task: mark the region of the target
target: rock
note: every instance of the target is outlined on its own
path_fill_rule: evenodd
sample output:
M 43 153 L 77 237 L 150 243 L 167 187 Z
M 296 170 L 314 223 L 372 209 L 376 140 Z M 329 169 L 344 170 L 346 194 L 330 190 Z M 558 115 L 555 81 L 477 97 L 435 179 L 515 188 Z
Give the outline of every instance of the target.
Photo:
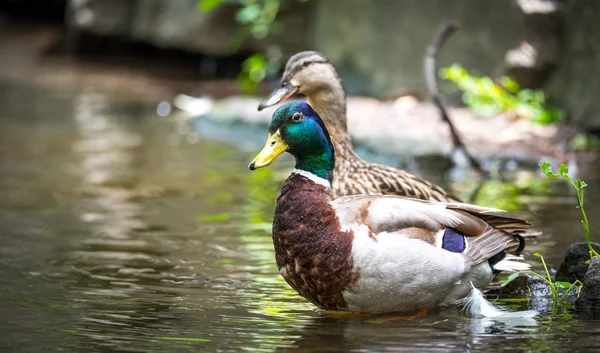
M 131 24 L 130 21 L 134 14 L 134 3 L 130 1 L 112 0 L 97 1 L 79 0 L 72 0 L 68 2 L 66 13 L 66 22 L 67 28 L 77 29 L 81 31 L 88 31 L 96 34 L 110 36 L 121 36 L 127 34 Z
M 485 294 L 489 299 L 496 298 L 503 299 L 529 298 L 528 308 L 540 312 L 546 312 L 550 311 L 553 304 L 552 291 L 546 282 L 539 278 L 533 275 L 525 273 L 521 275 L 504 287 L 496 288 L 492 289 Z M 578 292 L 578 288 L 573 288 L 567 295 L 565 299 L 566 303 L 572 304 L 577 300 Z M 559 295 L 561 298 L 566 289 L 558 289 Z
M 563 281 L 572 283 L 576 280 L 584 281 L 583 280 L 589 265 L 584 262 L 590 259 L 587 243 L 583 242 L 577 242 L 570 245 L 566 253 L 565 258 L 558 271 L 555 277 L 555 281 Z M 596 251 L 600 251 L 600 244 L 596 243 L 592 243 L 592 245 Z
M 600 2 L 594 1 L 566 1 L 566 30 L 564 44 L 561 49 L 561 59 L 558 69 L 545 89 L 552 99 L 554 104 L 566 110 L 570 115 L 570 119 L 574 125 L 597 131 L 600 129 L 600 102 L 597 98 L 598 76 L 600 72 L 600 45 L 598 39 L 600 35 L 600 27 L 597 20 L 600 15 Z
M 501 298 L 529 298 L 542 297 L 551 295 L 551 291 L 546 282 L 537 277 L 530 274 L 521 274 L 520 276 L 505 286 L 490 291 L 486 294 L 496 295 Z
M 273 44 L 279 45 L 286 56 L 293 54 L 301 48 L 308 48 L 311 35 L 310 31 L 306 31 L 306 23 L 310 22 L 312 4 L 294 1 L 285 6 L 276 17 L 285 28 L 285 34 L 258 40 L 251 37 L 246 38 L 239 46 L 233 44 L 234 39 L 239 38 L 244 29 L 235 19 L 239 5 L 226 3 L 217 7 L 209 12 L 202 12 L 196 9 L 197 0 L 180 0 L 176 1 L 150 0 L 127 1 L 119 0 L 68 0 L 66 24 L 71 37 L 87 34 L 125 38 L 150 44 L 163 48 L 174 48 L 211 55 L 223 56 L 236 54 L 242 52 L 265 52 Z
M 516 0 L 524 15 L 523 28 L 524 29 L 517 47 L 507 52 L 505 56 L 506 74 L 514 79 L 524 88 L 540 88 L 551 76 L 560 63 L 561 51 L 564 45 L 566 20 L 564 0 Z
M 337 66 L 350 94 L 371 94 L 378 95 L 402 88 L 416 88 L 424 86 L 423 71 L 423 59 L 426 48 L 443 22 L 453 18 L 461 22 L 461 28 L 440 51 L 438 68 L 445 67 L 457 62 L 471 70 L 494 76 L 502 73 L 505 53 L 514 46 L 520 35 L 523 18 L 521 10 L 510 1 L 500 0 L 480 1 L 476 0 L 454 1 L 402 1 L 372 0 L 367 7 L 363 0 L 329 0 L 316 2 L 317 7 L 315 48 L 325 53 Z
M 591 131 L 600 130 L 600 100 L 596 99 L 600 62 L 599 27 L 596 22 L 600 14 L 600 2 L 555 0 L 490 0 L 436 1 L 404 1 L 372 0 L 367 7 L 363 0 L 332 0 L 313 2 L 287 1 L 277 18 L 284 33 L 259 40 L 248 38 L 241 46 L 231 45 L 242 29 L 235 18 L 239 5 L 229 1 L 206 14 L 196 10 L 197 0 L 166 1 L 162 0 L 67 0 L 66 24 L 69 41 L 75 48 L 88 42 L 87 34 L 122 38 L 151 44 L 163 48 L 173 48 L 215 56 L 223 56 L 255 52 L 283 53 L 283 59 L 300 50 L 315 49 L 324 52 L 338 67 L 348 93 L 352 95 L 363 94 L 384 95 L 394 91 L 422 92 L 424 85 L 422 69 L 425 49 L 442 22 L 455 18 L 462 23 L 462 29 L 441 49 L 438 67 L 444 67 L 457 62 L 471 71 L 494 77 L 509 74 L 525 87 L 540 87 L 546 90 L 554 105 L 565 109 L 575 124 Z
M 583 280 L 584 285 L 580 295 L 576 302 L 576 306 L 582 308 L 596 308 L 600 307 L 600 258 L 594 257 L 591 261 L 588 269 Z
M 552 306 L 552 297 L 551 290 L 545 282 L 537 277 L 529 274 L 522 274 L 504 287 L 496 288 L 492 289 L 486 293 L 486 297 L 491 300 L 498 298 L 499 299 L 530 299 L 527 305 L 529 309 L 538 311 L 539 312 L 547 312 L 548 308 Z

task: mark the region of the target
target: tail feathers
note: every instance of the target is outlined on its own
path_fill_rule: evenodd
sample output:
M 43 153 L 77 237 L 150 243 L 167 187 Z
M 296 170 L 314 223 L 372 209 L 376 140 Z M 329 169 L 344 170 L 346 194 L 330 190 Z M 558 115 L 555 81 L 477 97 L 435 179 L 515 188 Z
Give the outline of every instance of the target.
M 521 271 L 528 271 L 531 267 L 530 265 L 522 261 L 524 260 L 522 256 L 518 256 L 510 254 L 506 254 L 503 260 L 500 261 L 493 265 L 492 268 L 497 271 L 506 271 L 510 272 Z
M 542 231 L 534 230 L 529 230 L 519 234 L 521 237 L 526 238 L 534 238 L 538 237 L 544 233 Z
M 530 318 L 540 314 L 534 310 L 511 312 L 495 306 L 485 299 L 481 291 L 474 287 L 471 282 L 472 289 L 471 293 L 466 297 L 457 301 L 457 304 L 461 305 L 464 311 L 471 317 L 502 318 Z

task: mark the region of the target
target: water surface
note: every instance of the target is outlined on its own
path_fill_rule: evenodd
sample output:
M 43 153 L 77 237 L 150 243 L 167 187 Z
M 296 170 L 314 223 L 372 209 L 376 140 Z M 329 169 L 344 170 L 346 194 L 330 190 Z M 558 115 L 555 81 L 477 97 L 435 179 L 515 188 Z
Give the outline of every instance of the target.
M 80 351 L 89 352 L 207 352 L 220 351 L 285 352 L 388 351 L 425 352 L 503 351 L 514 352 L 565 351 L 594 351 L 600 348 L 600 322 L 593 317 L 572 312 L 572 319 L 550 317 L 546 306 L 540 318 L 509 323 L 467 318 L 453 307 L 414 321 L 397 320 L 396 316 L 326 317 L 298 295 L 278 276 L 269 231 L 277 187 L 289 172 L 293 161 L 286 157 L 274 166 L 251 173 L 246 167 L 267 134 L 257 127 L 211 124 L 205 121 L 181 122 L 156 116 L 156 104 L 86 92 L 71 94 L 0 84 L 0 313 L 0 346 L 2 352 Z M 500 175 L 483 187 L 477 198 L 478 203 L 505 208 L 534 222 L 545 233 L 526 253 L 540 251 L 557 267 L 569 242 L 583 238 L 573 193 L 562 183 L 540 179 L 535 171 L 519 170 Z M 467 197 L 477 186 L 472 173 L 450 169 L 444 160 L 405 161 L 399 156 L 377 156 L 383 162 L 408 168 Z M 593 229 L 600 193 L 597 180 L 590 179 L 586 202 Z

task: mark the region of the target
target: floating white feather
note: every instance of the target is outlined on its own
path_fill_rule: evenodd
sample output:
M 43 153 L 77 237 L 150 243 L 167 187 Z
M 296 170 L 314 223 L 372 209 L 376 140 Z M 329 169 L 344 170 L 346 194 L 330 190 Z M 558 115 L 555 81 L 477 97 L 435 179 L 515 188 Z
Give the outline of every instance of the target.
M 472 290 L 470 294 L 466 297 L 457 301 L 457 304 L 462 305 L 463 309 L 469 316 L 474 317 L 501 318 L 530 318 L 540 314 L 536 311 L 532 310 L 524 311 L 510 312 L 493 305 L 483 296 L 482 292 L 471 284 Z

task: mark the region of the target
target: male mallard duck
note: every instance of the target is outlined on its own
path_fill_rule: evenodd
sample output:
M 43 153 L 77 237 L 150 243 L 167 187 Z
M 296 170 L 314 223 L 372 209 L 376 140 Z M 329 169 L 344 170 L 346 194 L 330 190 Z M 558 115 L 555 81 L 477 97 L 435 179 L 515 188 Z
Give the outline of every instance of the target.
M 379 195 L 383 194 L 407 196 L 426 200 L 447 201 L 460 201 L 456 198 L 451 196 L 442 188 L 405 171 L 382 165 L 370 163 L 363 160 L 354 152 L 346 123 L 346 100 L 342 82 L 334 66 L 323 54 L 313 51 L 304 51 L 296 54 L 289 59 L 282 77 L 280 87 L 274 91 L 260 103 L 259 110 L 272 106 L 287 99 L 297 92 L 306 95 L 310 103 L 324 120 L 331 134 L 332 141 L 336 154 L 332 193 L 334 198 L 347 195 L 364 194 Z
M 273 116 L 266 145 L 249 166 L 251 170 L 267 166 L 286 150 L 296 158 L 295 169 L 279 190 L 272 231 L 277 265 L 282 276 L 301 295 L 322 309 L 341 311 L 370 312 L 418 311 L 452 303 L 470 293 L 471 285 L 481 288 L 489 284 L 496 270 L 526 270 L 529 265 L 513 261 L 519 258 L 505 253 L 508 248 L 515 247 L 518 254 L 525 244 L 519 234 L 529 226 L 527 221 L 490 214 L 491 209 L 467 204 L 434 202 L 389 195 L 361 195 L 341 197 L 333 200 L 330 191 L 334 175 L 334 146 L 324 122 L 307 103 L 297 101 L 286 104 L 276 110 Z

